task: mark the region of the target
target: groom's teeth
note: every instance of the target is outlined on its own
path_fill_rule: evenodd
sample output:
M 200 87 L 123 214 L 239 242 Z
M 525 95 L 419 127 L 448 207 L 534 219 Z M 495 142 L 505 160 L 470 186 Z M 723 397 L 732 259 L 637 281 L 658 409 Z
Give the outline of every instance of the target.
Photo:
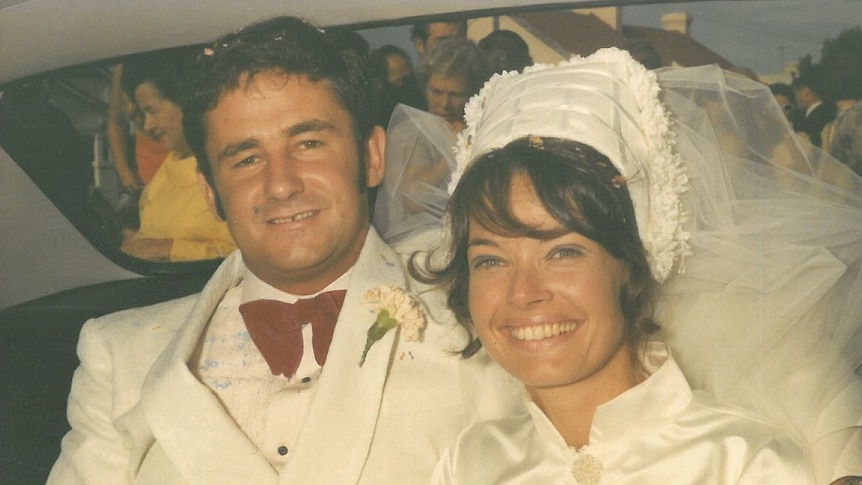
M 310 217 L 314 214 L 313 210 L 308 212 L 302 213 L 292 217 L 274 219 L 269 222 L 272 224 L 279 224 L 289 222 L 294 222 L 302 220 Z
M 557 336 L 572 331 L 577 325 L 572 321 L 567 323 L 558 323 L 541 325 L 526 327 L 518 327 L 512 330 L 512 334 L 516 339 L 524 341 L 534 341 Z

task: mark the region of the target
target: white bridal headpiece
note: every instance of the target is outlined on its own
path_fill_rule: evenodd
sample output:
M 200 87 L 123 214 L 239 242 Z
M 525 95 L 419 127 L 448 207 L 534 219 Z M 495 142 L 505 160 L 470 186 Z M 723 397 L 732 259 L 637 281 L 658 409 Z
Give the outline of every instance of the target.
M 675 151 L 668 114 L 658 98 L 659 88 L 655 74 L 647 70 L 624 51 L 609 47 L 587 57 L 576 57 L 556 65 L 535 65 L 520 73 L 514 72 L 495 75 L 465 106 L 466 129 L 458 135 L 456 155 L 457 167 L 449 185 L 449 193 L 453 192 L 465 169 L 480 156 L 526 136 L 555 137 L 588 144 L 608 157 L 624 178 L 633 202 L 640 236 L 648 253 L 653 277 L 660 282 L 665 280 L 676 262 L 688 252 L 688 234 L 684 229 L 686 215 L 681 202 L 682 195 L 689 187 L 684 167 Z

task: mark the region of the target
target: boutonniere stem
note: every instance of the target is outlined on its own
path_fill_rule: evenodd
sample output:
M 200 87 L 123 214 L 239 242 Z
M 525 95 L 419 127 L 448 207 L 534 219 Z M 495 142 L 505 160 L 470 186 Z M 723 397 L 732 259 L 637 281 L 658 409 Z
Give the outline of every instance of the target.
M 382 338 L 389 331 L 401 325 L 402 338 L 406 341 L 416 341 L 420 340 L 422 332 L 427 323 L 425 317 L 420 308 L 418 299 L 397 286 L 380 286 L 368 291 L 364 298 L 365 305 L 377 312 L 377 317 L 368 330 L 366 343 L 360 359 L 360 367 L 364 364 L 368 353 L 373 345 Z

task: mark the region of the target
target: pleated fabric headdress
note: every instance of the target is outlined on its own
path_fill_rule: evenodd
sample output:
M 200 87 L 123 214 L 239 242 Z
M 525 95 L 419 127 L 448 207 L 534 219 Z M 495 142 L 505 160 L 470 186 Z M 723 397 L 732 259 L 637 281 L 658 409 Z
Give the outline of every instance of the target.
M 639 233 L 648 254 L 653 277 L 659 282 L 665 281 L 674 266 L 688 251 L 688 235 L 684 229 L 686 216 L 680 197 L 689 187 L 684 167 L 675 151 L 668 113 L 659 100 L 660 89 L 654 73 L 647 70 L 624 51 L 609 47 L 586 57 L 575 57 L 556 65 L 534 65 L 520 72 L 497 74 L 465 106 L 466 129 L 459 134 L 456 152 L 457 167 L 449 186 L 449 192 L 453 193 L 463 172 L 480 156 L 523 137 L 551 137 L 572 140 L 589 145 L 604 154 L 621 173 L 633 201 Z

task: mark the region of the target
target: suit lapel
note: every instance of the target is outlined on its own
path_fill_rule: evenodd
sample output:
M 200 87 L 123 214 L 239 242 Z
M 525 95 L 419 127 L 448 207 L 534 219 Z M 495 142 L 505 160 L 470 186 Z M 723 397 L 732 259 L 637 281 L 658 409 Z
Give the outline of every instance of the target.
M 155 364 L 144 385 L 141 401 L 146 419 L 158 444 L 184 477 L 194 478 L 195 483 L 249 483 L 262 484 L 275 483 L 277 474 L 223 408 L 214 394 L 191 374 L 188 364 L 213 313 L 226 292 L 238 283 L 245 269 L 238 250 L 224 262 L 208 283 L 180 331 Z
M 301 430 L 296 448 L 281 475 L 280 483 L 356 483 L 361 475 L 373 438 L 397 330 L 390 331 L 372 347 L 363 366 L 359 367 L 359 360 L 365 344 L 367 331 L 377 316 L 362 304 L 366 291 L 379 285 L 405 285 L 404 273 L 398 256 L 371 230 L 359 259 L 352 272 L 344 304 L 338 320 L 329 354 L 304 425 Z
M 296 446 L 280 478 L 256 447 L 237 426 L 218 401 L 214 394 L 193 376 L 188 365 L 211 316 L 226 292 L 238 283 L 245 269 L 238 251 L 229 257 L 208 283 L 179 333 L 157 361 L 144 386 L 141 401 L 146 419 L 158 444 L 184 477 L 194 477 L 201 482 L 273 484 L 279 483 L 357 483 L 360 477 L 372 443 L 397 330 L 390 331 L 372 347 L 363 366 L 359 368 L 359 359 L 365 344 L 367 330 L 377 316 L 362 304 L 366 291 L 380 285 L 397 285 L 407 288 L 400 258 L 371 230 L 359 259 L 354 267 L 343 307 L 338 320 L 328 358 Z

